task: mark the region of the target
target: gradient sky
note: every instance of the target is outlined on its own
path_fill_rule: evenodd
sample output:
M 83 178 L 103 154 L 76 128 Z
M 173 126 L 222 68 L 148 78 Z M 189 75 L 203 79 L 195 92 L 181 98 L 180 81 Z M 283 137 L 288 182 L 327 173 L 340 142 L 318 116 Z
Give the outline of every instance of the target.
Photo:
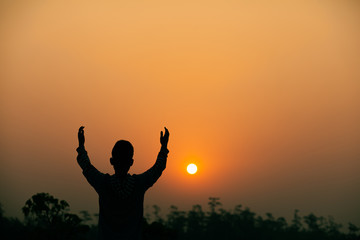
M 313 213 L 324 216 L 334 216 L 336 221 L 345 223 L 350 221 L 360 226 L 360 147 L 360 5 L 355 1 L 243 1 L 218 0 L 208 1 L 0 1 L 0 200 L 8 216 L 22 216 L 21 209 L 27 199 L 37 192 L 48 192 L 58 198 L 68 200 L 73 212 L 82 210 L 97 211 L 97 195 L 86 182 L 76 161 L 77 131 L 79 126 L 85 125 L 86 145 L 91 161 L 100 171 L 114 173 L 109 163 L 111 149 L 118 139 L 128 139 L 135 147 L 134 164 L 130 173 L 141 173 L 153 164 L 160 146 L 159 140 L 160 132 L 165 125 L 170 131 L 168 167 L 156 185 L 147 192 L 145 205 L 158 204 L 164 212 L 173 204 L 185 210 L 196 204 L 207 204 L 207 197 L 220 197 L 226 210 L 240 203 L 260 214 L 270 212 L 277 216 L 291 217 L 295 208 L 303 215 Z M 186 173 L 186 165 L 191 162 L 198 164 L 198 174 L 190 175 Z

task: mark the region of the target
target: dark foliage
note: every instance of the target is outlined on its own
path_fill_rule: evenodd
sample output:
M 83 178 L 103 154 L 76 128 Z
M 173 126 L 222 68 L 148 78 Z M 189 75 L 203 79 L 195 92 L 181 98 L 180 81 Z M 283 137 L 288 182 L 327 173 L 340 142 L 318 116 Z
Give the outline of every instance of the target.
M 63 200 L 60 201 L 47 193 L 39 193 L 34 195 L 26 201 L 25 205 L 22 209 L 24 216 L 24 222 L 22 222 L 17 219 L 8 219 L 1 215 L 1 232 L 3 235 L 3 239 L 23 239 L 46 240 L 51 239 L 55 240 L 70 239 L 68 240 L 77 239 L 87 239 L 83 236 L 90 230 L 89 226 L 82 223 L 84 221 L 78 215 L 69 213 L 69 204 Z
M 267 213 L 265 217 L 257 215 L 248 208 L 243 208 L 240 204 L 231 211 L 224 210 L 218 198 L 209 198 L 208 206 L 210 211 L 204 211 L 200 205 L 194 205 L 192 209 L 187 212 L 181 211 L 175 206 L 171 206 L 166 218 L 160 217 L 160 209 L 157 205 L 153 205 L 152 222 L 148 221 L 144 218 L 143 235 L 143 240 L 195 240 L 208 239 L 251 240 L 289 240 L 360 240 L 360 228 L 351 223 L 345 229 L 340 230 L 342 226 L 336 223 L 333 218 L 318 217 L 312 213 L 301 217 L 298 210 L 295 210 L 293 219 L 288 223 L 283 217 L 275 218 L 271 213 Z M 28 200 L 22 210 L 24 214 L 24 221 L 12 218 L 6 218 L 0 203 L 0 239 L 34 239 L 38 240 L 47 239 L 61 240 L 66 239 L 93 240 L 97 239 L 97 227 L 94 223 L 93 216 L 86 211 L 82 211 L 77 215 L 69 212 L 69 205 L 66 201 L 57 199 L 47 193 L 37 193 Z

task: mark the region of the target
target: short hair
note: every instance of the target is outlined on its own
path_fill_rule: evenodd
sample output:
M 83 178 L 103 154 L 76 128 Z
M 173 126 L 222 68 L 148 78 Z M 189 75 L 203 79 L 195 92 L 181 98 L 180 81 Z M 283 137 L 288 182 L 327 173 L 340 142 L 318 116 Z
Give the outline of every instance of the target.
M 134 149 L 132 145 L 129 141 L 124 140 L 120 140 L 116 142 L 112 150 L 112 157 L 118 159 L 133 159 Z

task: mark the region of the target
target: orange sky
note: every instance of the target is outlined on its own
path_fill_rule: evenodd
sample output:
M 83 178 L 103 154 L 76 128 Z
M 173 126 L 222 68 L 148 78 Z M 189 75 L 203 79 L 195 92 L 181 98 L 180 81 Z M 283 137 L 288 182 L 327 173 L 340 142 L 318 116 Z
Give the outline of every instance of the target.
M 160 146 L 159 133 L 165 125 L 170 131 L 168 167 L 159 181 L 146 195 L 146 205 L 158 204 L 165 210 L 172 204 L 185 209 L 196 203 L 205 204 L 210 196 L 220 197 L 227 210 L 240 203 L 259 213 L 271 212 L 278 216 L 290 216 L 297 207 L 302 214 L 314 213 L 325 216 L 332 215 L 339 221 L 360 224 L 359 207 L 360 131 L 360 6 L 353 1 L 327 1 L 323 3 L 310 1 L 256 1 L 133 1 L 75 1 L 1 1 L 0 12 L 0 180 L 0 200 L 9 216 L 21 216 L 20 209 L 28 198 L 38 192 L 48 192 L 57 197 L 68 201 L 73 211 L 84 210 L 97 211 L 97 195 L 86 182 L 76 162 L 77 129 L 81 125 L 85 125 L 86 145 L 92 162 L 100 171 L 113 173 L 108 161 L 114 142 L 119 139 L 131 140 L 135 148 L 135 164 L 130 172 L 140 173 L 152 165 Z M 192 177 L 186 173 L 186 165 L 191 162 L 197 163 L 200 171 Z

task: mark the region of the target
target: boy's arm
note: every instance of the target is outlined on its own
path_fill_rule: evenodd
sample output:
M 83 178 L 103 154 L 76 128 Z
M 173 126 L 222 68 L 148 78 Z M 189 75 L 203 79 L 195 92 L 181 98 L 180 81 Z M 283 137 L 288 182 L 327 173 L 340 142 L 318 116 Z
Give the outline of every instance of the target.
M 78 134 L 79 143 L 79 147 L 75 150 L 78 152 L 77 161 L 79 165 L 82 169 L 83 170 L 83 174 L 86 178 L 90 185 L 94 187 L 97 192 L 99 191 L 102 184 L 104 178 L 104 174 L 98 171 L 91 163 L 86 150 L 85 149 L 84 144 L 85 140 L 83 128 L 85 127 L 80 127 Z
M 166 167 L 167 158 L 168 152 L 169 152 L 167 148 L 163 148 L 162 146 L 158 155 L 157 159 L 155 163 L 152 167 L 142 174 L 140 176 L 142 180 L 142 182 L 145 188 L 146 189 L 150 188 L 158 179 L 161 175 L 163 171 Z
M 160 139 L 161 145 L 162 145 L 156 161 L 154 165 L 148 170 L 139 176 L 140 177 L 145 188 L 146 189 L 147 189 L 153 185 L 158 179 L 161 175 L 163 171 L 166 167 L 167 157 L 169 150 L 167 149 L 167 145 L 169 136 L 169 132 L 165 127 L 165 134 L 163 137 L 163 132 L 161 132 L 161 136 Z

